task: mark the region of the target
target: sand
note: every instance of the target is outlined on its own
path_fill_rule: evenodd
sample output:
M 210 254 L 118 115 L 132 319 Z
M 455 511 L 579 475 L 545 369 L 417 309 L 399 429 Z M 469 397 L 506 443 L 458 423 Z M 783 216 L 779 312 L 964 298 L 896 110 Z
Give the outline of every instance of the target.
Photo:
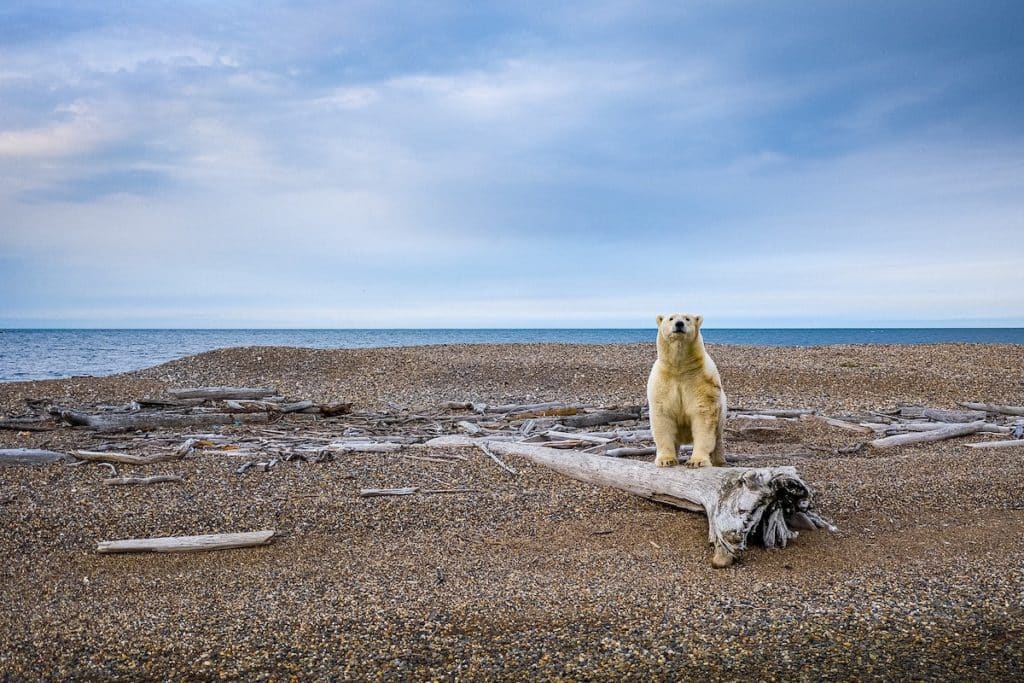
M 816 492 L 817 506 L 840 532 L 805 532 L 785 550 L 749 549 L 738 566 L 712 570 L 704 517 L 571 480 L 511 457 L 520 475 L 510 475 L 473 448 L 460 451 L 466 461 L 437 462 L 380 454 L 348 454 L 323 463 L 283 462 L 267 472 L 236 473 L 239 457 L 213 454 L 121 471 L 126 474 L 183 474 L 183 484 L 108 488 L 99 465 L 0 468 L 0 552 L 4 555 L 0 599 L 0 677 L 4 680 L 130 679 L 465 680 L 940 679 L 1019 680 L 1024 650 L 1024 451 L 977 452 L 963 444 L 993 438 L 987 434 L 881 453 L 836 454 L 866 437 L 820 424 L 785 421 L 768 435 L 731 419 L 727 452 L 758 456 L 757 465 L 794 464 Z M 232 349 L 194 356 L 128 375 L 0 385 L 0 412 L 9 417 L 28 413 L 26 398 L 73 407 L 117 404 L 179 386 L 272 384 L 291 397 L 353 401 L 357 410 L 431 410 L 447 399 L 500 403 L 560 400 L 597 405 L 640 404 L 654 345 L 497 345 L 364 350 Z M 814 408 L 825 415 L 858 417 L 906 403 L 953 409 L 963 399 L 1024 405 L 1024 346 L 951 344 L 918 346 L 848 346 L 813 348 L 710 346 L 734 406 Z M 275 527 L 281 535 L 268 547 L 196 554 L 98 555 L 95 542 L 121 538 L 254 530 Z M 0 446 L 70 448 L 139 443 L 66 428 L 27 435 L 0 431 Z M 472 493 L 360 499 L 360 487 L 473 488 Z M 331 432 L 344 422 L 295 418 L 273 428 Z

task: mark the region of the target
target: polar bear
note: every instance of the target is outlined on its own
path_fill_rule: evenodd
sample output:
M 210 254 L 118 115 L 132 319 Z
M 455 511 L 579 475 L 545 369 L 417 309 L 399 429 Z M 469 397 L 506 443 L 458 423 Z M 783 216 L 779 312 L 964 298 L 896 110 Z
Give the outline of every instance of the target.
M 679 313 L 657 316 L 658 331 L 657 342 L 658 357 L 649 376 L 647 390 L 651 427 L 656 445 L 656 466 L 667 467 L 678 464 L 677 451 L 681 444 L 692 443 L 694 447 L 686 467 L 725 466 L 723 436 L 727 404 L 719 373 L 715 364 L 706 351 L 700 332 L 703 316 Z

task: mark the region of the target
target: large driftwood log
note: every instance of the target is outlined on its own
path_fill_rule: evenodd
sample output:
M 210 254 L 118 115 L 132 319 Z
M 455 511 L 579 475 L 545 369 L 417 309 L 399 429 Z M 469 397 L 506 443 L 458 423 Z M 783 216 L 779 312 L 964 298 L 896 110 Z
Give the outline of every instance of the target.
M 138 465 L 146 465 L 181 459 L 184 455 L 178 452 L 145 456 L 140 456 L 131 454 L 110 452 L 100 452 L 81 450 L 72 451 L 73 456 L 80 460 L 93 462 Z
M 475 444 L 483 442 L 495 453 L 522 457 L 577 480 L 612 487 L 679 508 L 706 514 L 709 521 L 709 542 L 714 546 L 713 567 L 731 566 L 750 541 L 757 541 L 769 548 L 782 547 L 798 535 L 796 529 L 836 529 L 812 510 L 810 488 L 799 478 L 794 467 L 749 468 L 719 467 L 697 469 L 656 467 L 653 463 L 623 460 L 573 451 L 558 450 L 532 444 L 516 443 L 461 437 L 461 442 L 448 438 L 441 443 Z
M 68 423 L 75 426 L 84 426 L 103 432 L 113 432 L 160 429 L 174 429 L 239 424 L 260 424 L 269 422 L 268 413 L 240 413 L 236 414 L 216 413 L 198 413 L 194 414 L 132 413 L 91 415 L 65 410 L 60 413 L 62 418 Z
M 274 529 L 261 531 L 191 536 L 163 537 L 144 539 L 130 539 L 98 542 L 97 553 L 153 552 L 187 552 L 226 549 L 263 545 L 269 543 L 275 533 Z
M 982 430 L 987 424 L 982 420 L 963 424 L 952 424 L 934 430 L 891 436 L 878 439 L 869 442 L 872 447 L 878 449 L 883 449 L 912 444 L 938 441 L 976 433 Z
M 242 399 L 255 400 L 275 395 L 278 391 L 274 388 L 252 388 L 230 387 L 201 387 L 199 388 L 168 390 L 169 394 L 178 399 L 210 399 L 219 400 Z
M 0 465 L 36 465 L 51 464 L 71 459 L 66 454 L 48 450 L 20 448 L 12 449 L 0 449 Z

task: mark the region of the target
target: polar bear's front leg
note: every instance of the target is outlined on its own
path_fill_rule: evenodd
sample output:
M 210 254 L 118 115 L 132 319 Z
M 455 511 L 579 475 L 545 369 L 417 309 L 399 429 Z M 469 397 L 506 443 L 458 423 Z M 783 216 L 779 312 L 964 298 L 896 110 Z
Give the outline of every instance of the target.
M 650 414 L 651 427 L 656 446 L 656 453 L 655 464 L 660 467 L 670 467 L 678 464 L 677 424 L 674 418 L 663 415 L 652 410 Z
M 690 468 L 713 467 L 712 455 L 715 451 L 717 443 L 717 426 L 709 423 L 712 421 L 705 419 L 698 419 L 692 424 L 693 438 L 693 453 L 685 465 Z

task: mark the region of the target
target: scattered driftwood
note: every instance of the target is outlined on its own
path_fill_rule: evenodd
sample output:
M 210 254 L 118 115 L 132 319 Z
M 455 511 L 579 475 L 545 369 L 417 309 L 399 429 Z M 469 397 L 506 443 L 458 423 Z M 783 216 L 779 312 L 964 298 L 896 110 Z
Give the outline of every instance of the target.
M 1024 416 L 1024 406 L 1013 406 L 988 403 L 974 402 L 960 402 L 961 406 L 974 410 L 984 411 L 988 413 L 993 413 L 1016 416 Z
M 419 491 L 419 487 L 403 487 L 399 488 L 382 489 L 378 488 L 368 488 L 360 489 L 359 494 L 360 497 L 400 496 L 411 495 Z
M 985 425 L 984 421 L 979 420 L 971 423 L 950 425 L 941 428 L 928 431 L 907 434 L 903 434 L 880 438 L 869 442 L 874 449 L 884 449 L 912 444 L 939 441 L 975 433 L 981 430 Z
M 78 450 L 72 451 L 72 455 L 79 460 L 95 462 L 137 465 L 146 465 L 169 461 L 179 460 L 182 456 L 176 452 L 171 454 L 158 454 L 150 456 L 141 456 L 123 453 Z
M 915 419 L 922 418 L 938 422 L 953 423 L 966 423 L 985 419 L 986 415 L 984 411 L 964 411 L 933 408 L 918 406 L 901 406 L 899 413 L 900 417 Z
M 71 459 L 66 454 L 49 450 L 20 448 L 12 449 L 0 449 L 0 465 L 38 465 L 53 464 Z
M 264 545 L 270 542 L 275 533 L 274 529 L 262 531 L 191 536 L 163 537 L 144 539 L 130 539 L 98 542 L 97 552 L 102 553 L 157 552 L 187 552 L 228 549 Z
M 57 428 L 56 424 L 50 420 L 37 418 L 8 418 L 6 419 L 0 419 L 0 430 L 25 431 L 34 432 L 47 431 L 51 431 Z
M 1013 439 L 1009 440 L 989 441 L 969 444 L 965 444 L 967 447 L 981 449 L 998 449 L 1020 447 L 1024 446 L 1024 439 Z
M 154 475 L 146 477 L 117 477 L 104 479 L 102 483 L 108 485 L 148 485 L 169 482 L 179 482 L 183 481 L 183 477 L 176 475 Z
M 594 413 L 588 413 L 567 418 L 562 421 L 563 425 L 574 428 L 584 428 L 607 424 L 616 422 L 636 420 L 640 419 L 641 411 L 639 407 L 636 407 L 627 411 L 602 411 Z
M 750 541 L 758 541 L 768 548 L 783 547 L 798 534 L 795 529 L 836 529 L 812 510 L 810 490 L 792 467 L 754 468 L 659 468 L 651 463 L 623 460 L 579 452 L 561 451 L 537 445 L 462 438 L 464 444 L 485 442 L 488 447 L 501 455 L 516 455 L 578 480 L 616 488 L 653 500 L 684 509 L 705 513 L 709 520 L 709 540 L 714 546 L 713 567 L 726 567 L 734 562 Z
M 67 410 L 60 413 L 62 418 L 68 423 L 75 426 L 85 426 L 101 432 L 122 432 L 127 431 L 205 427 L 216 425 L 249 424 L 268 423 L 268 415 L 264 413 L 248 413 L 238 414 L 216 413 L 177 414 L 157 413 L 135 413 L 90 415 Z
M 229 387 L 201 387 L 199 388 L 168 390 L 168 393 L 176 399 L 205 399 L 220 400 L 243 399 L 256 400 L 275 395 L 278 391 L 274 388 L 251 388 Z

